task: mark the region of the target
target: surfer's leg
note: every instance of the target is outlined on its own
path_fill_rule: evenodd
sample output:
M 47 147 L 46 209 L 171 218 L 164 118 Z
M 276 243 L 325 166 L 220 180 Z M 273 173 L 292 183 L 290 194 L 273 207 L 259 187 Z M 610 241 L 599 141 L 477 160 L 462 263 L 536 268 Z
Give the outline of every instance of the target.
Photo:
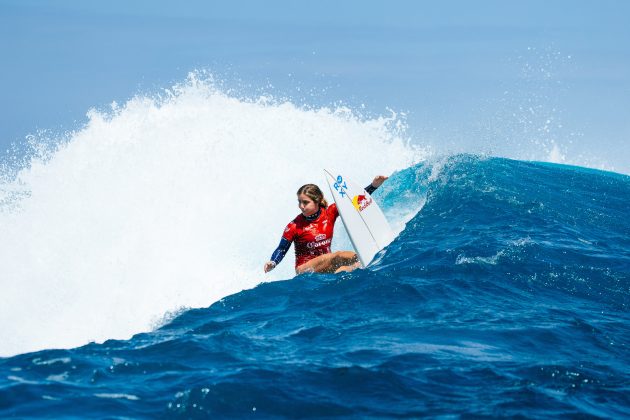
M 331 268 L 335 273 L 341 271 L 351 271 L 355 268 L 349 268 L 358 263 L 358 258 L 356 253 L 351 251 L 339 251 L 335 253 L 334 252 L 335 256 L 332 261 Z
M 324 254 L 312 259 L 296 268 L 296 274 L 300 274 L 312 272 L 325 273 L 333 272 L 335 270 L 331 270 L 332 261 L 335 256 L 334 252 L 328 254 Z
M 351 265 L 347 265 L 339 267 L 335 272 L 335 274 L 342 272 L 350 272 L 358 268 L 360 268 L 362 267 L 361 263 L 358 261 Z
M 308 272 L 329 273 L 335 273 L 340 267 L 347 266 L 354 264 L 358 261 L 356 253 L 349 251 L 336 251 L 338 252 L 321 255 L 303 264 L 296 268 L 296 273 L 300 274 Z

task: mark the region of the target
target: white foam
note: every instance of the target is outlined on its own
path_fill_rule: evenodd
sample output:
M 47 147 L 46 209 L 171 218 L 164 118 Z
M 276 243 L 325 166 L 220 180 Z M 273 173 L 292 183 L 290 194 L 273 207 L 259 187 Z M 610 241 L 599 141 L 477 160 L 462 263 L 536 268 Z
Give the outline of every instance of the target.
M 132 394 L 112 393 L 95 393 L 94 396 L 99 398 L 112 399 L 125 399 L 129 400 L 134 401 L 140 400 L 140 398 Z
M 347 109 L 305 109 L 288 102 L 239 99 L 217 90 L 212 83 L 190 76 L 187 82 L 168 91 L 161 99 L 139 96 L 122 105 L 113 104 L 110 113 L 90 111 L 88 124 L 52 153 L 33 160 L 13 178 L 0 184 L 0 204 L 0 253 L 2 303 L 0 307 L 0 356 L 47 348 L 70 347 L 111 338 L 123 339 L 149 328 L 166 313 L 182 307 L 204 307 L 225 296 L 267 281 L 293 277 L 292 253 L 272 274 L 264 275 L 261 268 L 279 241 L 284 225 L 298 213 L 295 190 L 306 182 L 324 183 L 322 168 L 343 169 L 353 179 L 367 184 L 375 174 L 388 174 L 422 159 L 422 151 L 410 146 L 398 130 L 396 117 L 363 119 Z

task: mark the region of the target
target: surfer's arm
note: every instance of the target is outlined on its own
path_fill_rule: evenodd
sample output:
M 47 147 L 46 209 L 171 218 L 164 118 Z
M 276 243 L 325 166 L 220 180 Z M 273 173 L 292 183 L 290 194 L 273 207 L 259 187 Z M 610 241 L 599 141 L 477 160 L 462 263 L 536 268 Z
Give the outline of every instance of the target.
M 384 181 L 388 179 L 388 177 L 380 175 L 375 177 L 371 184 L 369 184 L 366 188 L 365 186 L 365 190 L 368 194 L 372 194 L 377 188 L 381 186 Z
M 274 268 L 280 263 L 290 248 L 292 242 L 283 237 L 282 236 L 280 243 L 276 249 L 273 253 L 269 262 L 264 265 L 265 272 L 271 271 Z
M 290 241 L 283 237 L 282 237 L 280 242 L 278 246 L 274 252 L 273 253 L 271 259 L 271 261 L 275 263 L 276 265 L 279 264 L 286 254 L 289 249 L 291 245 Z

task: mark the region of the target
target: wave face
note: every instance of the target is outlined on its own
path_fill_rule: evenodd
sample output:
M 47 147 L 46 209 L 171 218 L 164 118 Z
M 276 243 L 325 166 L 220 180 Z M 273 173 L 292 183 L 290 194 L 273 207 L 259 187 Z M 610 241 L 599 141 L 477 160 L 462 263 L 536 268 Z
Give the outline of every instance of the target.
M 556 417 L 576 416 L 623 417 L 630 409 L 628 381 L 630 322 L 630 177 L 573 167 L 462 155 L 413 165 L 395 173 L 375 194 L 390 219 L 402 220 L 401 210 L 425 204 L 408 222 L 398 237 L 368 269 L 337 275 L 302 275 L 290 280 L 265 283 L 227 297 L 206 308 L 188 310 L 152 332 L 68 350 L 46 350 L 0 360 L 0 415 L 28 416 L 51 412 L 58 416 L 129 417 L 291 417 L 320 416 L 383 417 L 441 415 Z

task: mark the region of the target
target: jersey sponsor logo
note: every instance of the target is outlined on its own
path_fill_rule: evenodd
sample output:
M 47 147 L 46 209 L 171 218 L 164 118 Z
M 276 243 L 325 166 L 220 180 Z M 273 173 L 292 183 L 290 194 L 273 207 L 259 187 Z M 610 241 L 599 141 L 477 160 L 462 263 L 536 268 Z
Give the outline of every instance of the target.
M 315 241 L 319 241 L 318 242 L 326 239 L 326 235 L 324 234 L 320 234 L 315 237 Z
M 358 196 L 353 197 L 352 202 L 356 210 L 360 212 L 364 210 L 366 208 L 371 204 L 373 200 L 372 199 L 369 195 L 356 195 Z
M 331 239 L 326 239 L 322 241 L 315 241 L 309 242 L 306 244 L 307 248 L 311 249 L 315 248 L 319 248 L 321 247 L 330 245 L 331 241 Z
M 304 232 L 316 232 L 318 229 L 317 225 L 313 224 L 306 226 L 303 228 Z

